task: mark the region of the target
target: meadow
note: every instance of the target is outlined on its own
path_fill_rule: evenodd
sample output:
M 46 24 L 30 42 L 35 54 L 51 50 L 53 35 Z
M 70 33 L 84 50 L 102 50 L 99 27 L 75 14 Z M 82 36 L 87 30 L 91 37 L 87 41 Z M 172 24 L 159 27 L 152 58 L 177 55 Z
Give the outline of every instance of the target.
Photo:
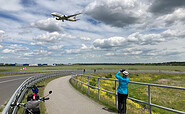
M 174 109 L 178 110 L 183 111 L 185 112 L 185 91 L 183 90 L 170 89 L 168 88 L 151 87 L 151 89 L 152 103 Z M 185 78 L 184 74 L 178 74 L 158 73 L 130 73 L 130 78 L 129 76 L 130 81 L 140 82 L 147 83 L 153 83 L 163 85 L 185 87 Z M 143 101 L 148 102 L 148 90 L 147 86 L 143 85 L 133 84 L 129 83 L 129 97 L 135 98 Z M 128 114 L 133 114 L 131 113 L 138 114 L 144 114 L 148 113 L 148 109 L 149 107 L 144 104 L 136 102 L 133 101 L 128 99 L 127 101 L 128 107 L 127 106 Z M 109 105 L 108 107 L 116 108 L 115 107 L 115 95 L 111 94 L 101 91 L 100 93 L 101 99 L 100 101 L 107 105 Z M 106 90 L 113 92 L 115 92 L 115 82 L 113 81 L 104 80 L 100 80 L 100 88 Z M 115 73 L 96 73 L 94 74 L 87 74 L 89 75 L 98 77 L 109 78 L 115 79 Z M 161 109 L 154 107 L 152 107 L 152 112 L 158 114 L 173 114 L 175 113 L 171 112 Z M 98 99 L 98 91 L 92 88 L 91 87 L 90 92 L 93 98 Z M 98 87 L 98 83 L 97 79 L 91 78 L 90 79 L 90 85 L 97 87 Z M 82 78 L 83 82 L 87 84 L 88 82 L 88 78 L 84 77 Z M 83 87 L 83 91 L 87 93 L 88 88 L 85 84 Z M 80 89 L 81 88 L 81 84 L 79 84 Z M 81 77 L 79 77 L 79 80 L 81 80 Z

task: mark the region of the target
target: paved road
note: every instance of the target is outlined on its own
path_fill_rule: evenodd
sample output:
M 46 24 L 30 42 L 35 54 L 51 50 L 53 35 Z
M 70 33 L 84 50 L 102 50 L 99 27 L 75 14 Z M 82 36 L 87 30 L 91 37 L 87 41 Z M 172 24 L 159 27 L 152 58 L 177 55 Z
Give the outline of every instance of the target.
M 10 76 L 4 77 L 0 77 L 0 106 L 6 104 L 4 103 L 8 103 L 7 102 L 15 91 L 24 80 L 31 76 L 34 76 L 32 75 L 18 75 L 14 76 Z
M 46 106 L 46 110 L 48 114 L 112 114 L 113 112 L 108 111 L 103 108 L 105 107 L 101 105 L 88 98 L 89 97 L 85 96 L 76 90 L 71 86 L 69 82 L 70 76 L 65 76 L 67 77 L 62 77 L 54 80 L 49 83 L 46 87 L 45 90 L 45 94 L 47 94 L 49 90 L 52 90 L 54 92 L 49 96 L 50 98 L 51 99 L 45 102 Z

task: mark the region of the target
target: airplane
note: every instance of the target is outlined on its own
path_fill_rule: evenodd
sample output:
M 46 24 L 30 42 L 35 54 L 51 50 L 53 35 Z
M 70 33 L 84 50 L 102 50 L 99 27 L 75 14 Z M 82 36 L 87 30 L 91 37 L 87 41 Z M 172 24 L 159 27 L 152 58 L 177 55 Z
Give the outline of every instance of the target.
M 76 16 L 82 13 L 79 13 L 72 15 L 67 16 L 65 15 L 60 14 L 56 12 L 52 12 L 54 13 L 51 13 L 51 15 L 56 17 L 56 20 L 62 20 L 64 23 L 64 20 L 69 21 L 76 21 L 81 19 L 76 19 Z M 69 19 L 72 17 L 75 17 L 73 19 Z

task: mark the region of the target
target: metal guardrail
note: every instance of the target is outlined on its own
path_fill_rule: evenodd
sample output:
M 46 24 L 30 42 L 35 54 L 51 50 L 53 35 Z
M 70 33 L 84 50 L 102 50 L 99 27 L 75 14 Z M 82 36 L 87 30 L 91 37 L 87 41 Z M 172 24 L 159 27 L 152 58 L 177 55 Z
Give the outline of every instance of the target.
M 97 77 L 84 75 L 74 75 L 70 78 L 73 79 L 73 84 L 75 80 L 76 81 L 77 89 L 78 87 L 78 83 L 81 83 L 81 88 L 82 90 L 83 84 L 87 86 L 88 86 L 88 94 L 90 94 L 90 87 L 95 88 L 93 89 L 98 89 L 98 98 L 100 101 L 100 90 L 111 94 L 115 95 L 115 104 L 117 108 L 117 93 L 116 88 L 117 90 L 117 85 L 116 83 L 119 81 L 116 79 L 112 79 Z M 147 102 L 140 100 L 129 97 L 128 98 L 128 99 L 132 99 L 131 100 L 146 104 L 147 105 L 149 105 L 149 113 L 152 114 L 152 111 L 151 106 L 157 107 L 159 108 L 173 112 L 179 113 L 181 114 L 185 114 L 185 112 L 184 112 L 177 110 L 169 108 L 154 104 L 151 103 L 151 96 L 150 87 L 152 86 L 166 88 L 170 88 L 174 89 L 185 90 L 185 88 L 183 87 L 170 86 L 155 84 L 146 83 L 134 82 L 130 81 L 129 83 L 144 85 L 147 85 L 148 87 L 148 102 Z M 107 80 L 115 81 L 115 88 L 115 92 L 111 92 L 106 90 L 100 89 L 100 79 Z M 89 84 L 89 78 L 94 78 L 98 79 L 98 87 L 93 86 Z M 88 77 L 88 84 L 87 84 L 83 82 L 83 78 L 82 77 Z M 81 79 L 80 81 L 78 78 L 80 76 L 81 76 Z
M 67 75 L 72 74 L 69 72 L 63 72 L 61 73 L 54 73 L 42 74 L 38 74 L 35 76 L 33 76 L 27 79 L 19 86 L 10 99 L 3 110 L 1 114 L 16 114 L 18 110 L 18 108 L 16 107 L 12 107 L 9 105 L 16 103 L 20 103 L 25 93 L 28 89 L 26 88 L 28 87 L 39 81 L 43 80 L 47 78 L 54 77 L 54 76 Z

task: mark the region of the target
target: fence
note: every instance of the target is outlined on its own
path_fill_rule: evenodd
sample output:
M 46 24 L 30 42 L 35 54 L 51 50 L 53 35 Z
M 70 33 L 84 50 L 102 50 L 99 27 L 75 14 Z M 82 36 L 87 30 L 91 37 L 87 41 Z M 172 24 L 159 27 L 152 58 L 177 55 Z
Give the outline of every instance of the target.
M 88 86 L 88 94 L 90 93 L 89 90 L 90 92 L 90 87 L 96 89 L 98 89 L 98 98 L 100 101 L 100 91 L 102 91 L 115 95 L 115 104 L 117 108 L 117 93 L 116 88 L 117 90 L 117 85 L 116 83 L 119 81 L 116 79 L 111 79 L 98 77 L 83 75 L 74 75 L 70 78 L 73 80 L 73 84 L 75 80 L 76 81 L 77 89 L 79 84 L 77 83 L 81 83 L 81 90 L 83 86 L 83 84 L 87 86 Z M 127 98 L 133 100 L 133 101 L 137 101 L 138 102 L 143 103 L 149 106 L 149 113 L 152 114 L 152 111 L 151 106 L 157 107 L 159 108 L 173 112 L 179 113 L 181 114 L 185 114 L 185 112 L 184 112 L 177 110 L 173 109 L 158 105 L 154 104 L 151 103 L 151 91 L 150 93 L 151 86 L 157 87 L 168 88 L 183 90 L 185 90 L 185 88 L 183 87 L 168 86 L 164 85 L 154 84 L 147 83 L 133 82 L 130 81 L 129 83 L 144 85 L 147 85 L 148 87 L 148 102 L 147 102 L 140 100 L 129 97 Z M 115 92 L 111 92 L 106 90 L 100 89 L 100 79 L 105 80 L 110 80 L 115 82 L 115 88 Z M 89 80 L 89 78 L 94 78 L 98 79 L 98 87 L 97 87 L 90 85 Z M 83 78 L 82 77 L 88 77 L 88 84 L 87 84 L 83 82 Z M 80 81 L 78 77 L 81 77 L 81 80 Z
M 72 74 L 69 72 L 64 72 L 62 73 L 55 73 L 41 74 L 37 74 L 37 76 L 33 76 L 27 79 L 19 86 L 10 99 L 6 105 L 2 112 L 2 114 L 16 114 L 18 110 L 18 107 L 12 107 L 9 105 L 16 103 L 20 103 L 24 95 L 27 90 L 27 86 L 28 87 L 39 81 L 43 80 L 47 78 L 54 77 L 54 76 L 67 75 Z

